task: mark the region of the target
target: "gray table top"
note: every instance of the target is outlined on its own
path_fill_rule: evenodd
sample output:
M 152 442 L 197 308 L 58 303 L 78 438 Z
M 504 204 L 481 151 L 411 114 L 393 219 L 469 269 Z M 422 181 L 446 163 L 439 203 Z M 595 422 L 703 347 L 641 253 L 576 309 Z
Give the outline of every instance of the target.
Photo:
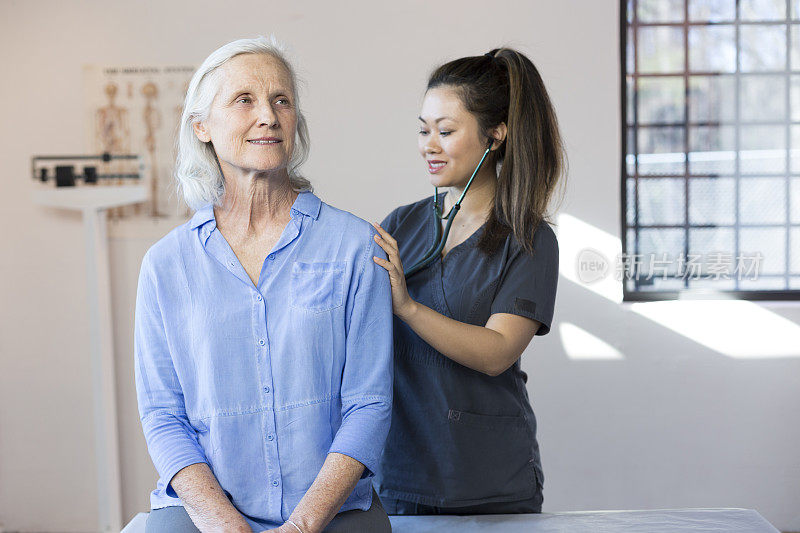
M 680 533 L 688 532 L 751 533 L 780 533 L 755 510 L 732 508 L 714 509 L 685 509 L 565 512 L 556 513 L 502 515 L 442 516 L 390 516 L 393 533 L 441 533 L 445 532 L 472 533 Z M 144 533 L 147 513 L 138 513 L 121 533 Z
M 754 509 L 695 509 L 569 512 L 514 515 L 432 516 L 390 516 L 393 533 L 434 533 L 454 531 L 461 533 L 481 532 L 502 533 L 640 533 L 681 533 L 685 532 L 756 533 L 780 533 Z

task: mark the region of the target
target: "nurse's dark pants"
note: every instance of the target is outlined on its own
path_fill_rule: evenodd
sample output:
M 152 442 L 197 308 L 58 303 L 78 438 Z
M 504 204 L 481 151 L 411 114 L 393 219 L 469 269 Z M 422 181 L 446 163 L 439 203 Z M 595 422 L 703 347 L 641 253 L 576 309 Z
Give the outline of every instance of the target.
M 460 507 L 437 507 L 384 497 L 382 501 L 384 508 L 389 515 L 461 515 L 496 514 L 541 513 L 543 498 L 543 492 L 538 490 L 532 499 L 518 501 L 489 503 Z
M 391 533 L 391 527 L 388 517 L 377 494 L 373 492 L 372 506 L 366 511 L 358 510 L 352 510 L 338 513 L 322 533 Z M 199 533 L 199 529 L 194 524 L 183 506 L 172 506 L 150 511 L 147 519 L 145 533 Z

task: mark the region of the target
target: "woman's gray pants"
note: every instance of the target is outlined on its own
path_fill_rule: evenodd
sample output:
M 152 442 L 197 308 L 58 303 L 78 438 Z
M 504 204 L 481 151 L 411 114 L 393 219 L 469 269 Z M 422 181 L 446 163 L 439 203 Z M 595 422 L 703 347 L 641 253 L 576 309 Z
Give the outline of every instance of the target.
M 372 505 L 367 511 L 353 510 L 338 513 L 323 531 L 323 533 L 391 533 L 391 527 L 388 517 L 377 494 L 373 491 Z M 171 506 L 150 511 L 146 523 L 145 533 L 199 533 L 198 529 L 194 524 L 183 506 Z

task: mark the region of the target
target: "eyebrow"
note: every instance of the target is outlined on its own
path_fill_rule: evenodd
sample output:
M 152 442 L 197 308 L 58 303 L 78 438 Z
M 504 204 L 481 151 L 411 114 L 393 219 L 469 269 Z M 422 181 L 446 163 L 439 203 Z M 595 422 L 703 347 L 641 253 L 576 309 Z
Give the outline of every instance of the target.
M 244 94 L 253 94 L 256 92 L 251 85 L 245 85 L 237 87 L 232 90 L 226 92 L 228 97 L 233 97 Z M 280 88 L 273 91 L 269 96 L 271 98 L 278 96 L 284 96 L 288 97 L 292 96 L 292 92 L 284 88 Z
M 455 119 L 450 118 L 452 117 L 445 116 L 443 116 L 438 118 L 433 122 L 437 124 L 441 121 L 443 120 L 447 120 L 445 119 L 453 120 L 455 123 Z M 418 119 L 424 123 L 426 123 L 425 119 L 424 119 L 420 116 L 419 115 Z

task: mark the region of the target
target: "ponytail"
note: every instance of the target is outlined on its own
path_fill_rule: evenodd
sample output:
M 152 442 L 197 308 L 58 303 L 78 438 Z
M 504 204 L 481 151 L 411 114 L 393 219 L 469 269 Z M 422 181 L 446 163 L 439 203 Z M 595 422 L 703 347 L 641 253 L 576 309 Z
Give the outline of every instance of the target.
M 566 174 L 566 156 L 555 113 L 542 79 L 533 63 L 524 54 L 509 48 L 499 48 L 482 56 L 466 57 L 449 62 L 435 70 L 428 82 L 427 90 L 440 86 L 450 86 L 458 92 L 466 109 L 476 117 L 481 131 L 486 132 L 503 122 L 507 125 L 507 138 L 494 153 L 493 161 L 499 171 L 494 204 L 487 220 L 485 229 L 477 247 L 488 254 L 493 253 L 510 232 L 527 252 L 533 253 L 534 234 L 542 221 L 552 223 L 548 209 L 552 197 L 558 186 L 563 185 Z

